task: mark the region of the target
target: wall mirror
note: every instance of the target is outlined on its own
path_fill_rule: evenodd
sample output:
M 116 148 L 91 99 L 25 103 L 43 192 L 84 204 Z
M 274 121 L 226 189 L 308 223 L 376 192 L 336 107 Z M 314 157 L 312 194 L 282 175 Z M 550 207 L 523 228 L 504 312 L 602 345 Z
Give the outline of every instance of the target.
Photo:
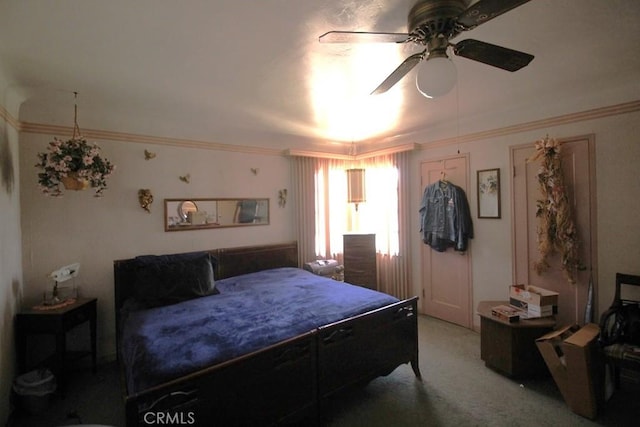
M 195 198 L 191 199 L 164 199 L 165 213 L 165 231 L 177 231 L 229 227 L 238 227 L 269 224 L 269 199 L 241 198 Z

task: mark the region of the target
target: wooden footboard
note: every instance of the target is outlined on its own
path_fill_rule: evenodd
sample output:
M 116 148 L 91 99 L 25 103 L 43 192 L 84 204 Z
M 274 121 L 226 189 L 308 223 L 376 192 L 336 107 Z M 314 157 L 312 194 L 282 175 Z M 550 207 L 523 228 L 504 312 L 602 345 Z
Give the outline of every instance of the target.
M 126 397 L 127 427 L 157 424 L 158 419 L 193 425 L 222 425 L 226 426 L 257 425 L 315 424 L 319 419 L 323 400 L 351 386 L 361 384 L 390 373 L 401 364 L 410 363 L 417 378 L 421 377 L 418 365 L 417 321 L 417 296 L 367 313 L 325 326 L 311 332 L 250 354 L 158 386 L 138 394 Z
M 317 419 L 317 399 L 316 368 L 317 364 L 316 335 L 314 331 L 236 359 L 159 386 L 126 398 L 126 427 L 154 425 L 236 426 L 290 424 L 302 422 L 307 425 L 315 423 Z
M 318 398 L 323 399 L 347 387 L 360 383 L 365 383 L 379 376 L 388 374 L 401 364 L 410 363 L 417 378 L 421 377 L 418 364 L 417 319 L 417 296 L 374 311 L 319 328 L 318 335 Z

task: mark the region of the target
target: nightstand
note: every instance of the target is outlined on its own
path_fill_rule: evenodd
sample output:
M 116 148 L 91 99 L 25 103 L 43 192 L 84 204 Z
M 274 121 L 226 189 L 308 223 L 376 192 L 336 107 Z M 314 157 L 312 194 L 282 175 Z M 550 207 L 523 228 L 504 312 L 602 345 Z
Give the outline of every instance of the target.
M 64 375 L 65 362 L 67 361 L 66 340 L 66 333 L 76 326 L 88 321 L 90 328 L 90 351 L 80 352 L 78 356 L 91 355 L 93 373 L 97 371 L 96 334 L 97 312 L 97 298 L 78 298 L 74 303 L 59 308 L 43 310 L 32 308 L 22 310 L 16 315 L 15 334 L 17 350 L 17 360 L 19 371 L 24 372 L 28 369 L 27 362 L 27 335 L 46 334 L 55 335 L 55 356 L 52 368 L 57 379 L 59 389 L 64 393 L 65 380 Z
M 513 378 L 549 376 L 549 371 L 536 345 L 536 339 L 553 330 L 556 324 L 555 317 L 548 317 L 522 320 L 511 323 L 491 315 L 491 308 L 498 305 L 508 305 L 509 301 L 482 301 L 478 303 L 477 312 L 481 320 L 481 357 L 486 366 Z

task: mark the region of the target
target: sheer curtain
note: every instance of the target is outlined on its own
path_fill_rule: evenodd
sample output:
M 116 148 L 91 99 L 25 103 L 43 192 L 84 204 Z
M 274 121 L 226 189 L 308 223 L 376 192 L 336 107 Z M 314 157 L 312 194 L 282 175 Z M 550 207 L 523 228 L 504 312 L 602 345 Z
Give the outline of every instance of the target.
M 351 219 L 347 204 L 346 173 L 347 164 L 344 160 L 326 159 L 317 159 L 316 168 L 316 214 L 315 223 L 316 231 L 315 235 L 316 239 L 315 244 L 316 254 L 321 258 L 332 258 L 342 262 L 342 235 L 349 231 L 349 223 Z
M 408 208 L 410 204 L 409 193 L 409 152 L 402 152 L 384 156 L 379 156 L 363 160 L 361 164 L 367 171 L 367 202 L 361 207 L 359 232 L 371 232 L 376 233 L 378 290 L 393 295 L 399 298 L 409 298 L 411 291 L 409 262 L 411 258 L 410 253 L 409 235 L 410 213 Z
M 315 232 L 316 228 L 315 223 L 316 214 L 315 203 L 315 193 L 316 159 L 308 157 L 292 157 L 291 165 L 292 183 L 292 189 L 291 200 L 296 211 L 295 218 L 296 237 L 298 242 L 298 265 L 302 266 L 304 262 L 315 260 L 317 258 L 315 247 Z
M 409 215 L 409 153 L 404 152 L 363 159 L 355 163 L 350 161 L 320 158 L 293 157 L 294 196 L 297 203 L 297 233 L 301 262 L 322 258 L 332 258 L 342 262 L 343 236 L 347 232 L 376 233 L 378 290 L 402 298 L 408 298 L 411 290 L 409 263 L 410 258 L 408 237 Z M 363 167 L 366 171 L 366 202 L 359 205 L 358 212 L 353 205 L 347 203 L 346 176 L 345 170 L 352 167 Z

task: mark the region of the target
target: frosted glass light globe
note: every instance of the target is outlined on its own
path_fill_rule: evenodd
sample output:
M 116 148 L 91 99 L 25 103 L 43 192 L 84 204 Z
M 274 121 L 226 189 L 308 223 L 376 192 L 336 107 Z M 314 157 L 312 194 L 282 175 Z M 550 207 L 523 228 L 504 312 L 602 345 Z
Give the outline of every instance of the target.
M 420 65 L 416 77 L 416 86 L 421 94 L 428 98 L 434 98 L 445 95 L 455 86 L 457 79 L 457 71 L 453 62 L 447 56 L 437 56 L 426 60 Z

